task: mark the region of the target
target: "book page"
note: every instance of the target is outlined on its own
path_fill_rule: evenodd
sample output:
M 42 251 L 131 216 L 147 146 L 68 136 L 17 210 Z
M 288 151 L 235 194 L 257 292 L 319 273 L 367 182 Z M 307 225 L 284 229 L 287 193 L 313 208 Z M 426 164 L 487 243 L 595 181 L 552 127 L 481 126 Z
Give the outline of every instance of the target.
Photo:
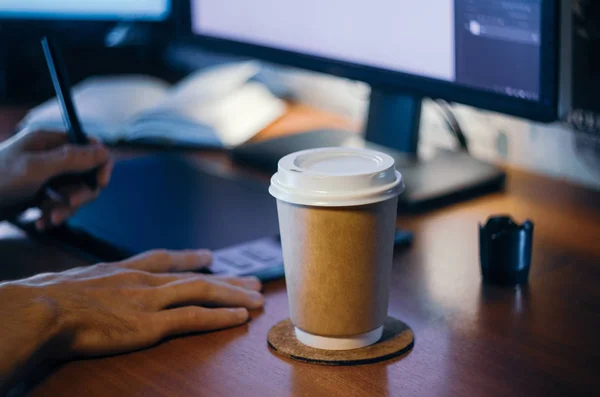
M 157 106 L 139 115 L 133 123 L 127 136 L 128 140 L 137 141 L 158 138 L 162 141 L 191 143 L 195 142 L 200 145 L 231 147 L 245 142 L 277 118 L 281 116 L 285 110 L 284 102 L 276 97 L 261 83 L 249 81 L 261 71 L 260 64 L 254 60 L 213 67 L 194 73 L 175 86 L 164 100 Z
M 187 77 L 173 87 L 167 96 L 155 109 L 151 109 L 150 112 L 158 112 L 162 113 L 166 110 L 176 109 L 180 107 L 185 107 L 191 102 L 198 104 L 212 102 L 221 100 L 243 87 L 246 83 L 260 72 L 261 68 L 259 63 L 255 61 L 243 62 L 221 65 L 198 71 Z
M 160 112 L 152 111 L 147 113 L 135 122 L 128 139 L 135 140 L 143 140 L 149 135 L 156 137 L 155 125 L 170 126 L 170 129 L 162 129 L 166 135 L 162 138 L 172 142 L 179 140 L 187 142 L 196 142 L 200 145 L 210 142 L 219 141 L 223 147 L 233 147 L 244 143 L 285 113 L 286 107 L 284 101 L 276 97 L 263 85 L 257 82 L 249 82 L 223 98 L 209 101 L 190 101 L 173 108 Z
M 76 86 L 73 90 L 73 98 L 84 130 L 89 134 L 109 142 L 119 140 L 127 129 L 127 124 L 137 115 L 161 102 L 167 95 L 169 84 L 159 79 L 147 76 L 137 76 L 96 77 L 88 79 Z M 55 97 L 32 110 L 22 122 L 22 126 L 58 130 L 65 130 L 62 114 Z

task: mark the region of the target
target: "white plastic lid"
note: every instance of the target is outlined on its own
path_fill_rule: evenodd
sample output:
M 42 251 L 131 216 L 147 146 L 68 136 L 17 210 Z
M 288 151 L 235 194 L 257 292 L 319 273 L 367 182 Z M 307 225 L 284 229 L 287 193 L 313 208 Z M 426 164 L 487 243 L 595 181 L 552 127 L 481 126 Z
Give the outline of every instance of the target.
M 395 170 L 394 159 L 389 155 L 371 150 L 347 148 L 324 148 L 297 152 L 284 157 L 279 162 L 278 171 L 271 179 L 270 193 L 277 199 L 294 204 L 331 207 L 363 205 L 384 201 L 399 195 L 404 191 L 404 185 L 401 174 Z

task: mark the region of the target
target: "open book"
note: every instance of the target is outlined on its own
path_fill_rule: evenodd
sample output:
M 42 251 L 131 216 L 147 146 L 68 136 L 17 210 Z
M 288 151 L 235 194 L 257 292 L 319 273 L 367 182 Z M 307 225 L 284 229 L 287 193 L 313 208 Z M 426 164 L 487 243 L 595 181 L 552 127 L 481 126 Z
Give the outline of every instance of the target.
M 270 92 L 266 86 L 251 79 L 261 70 L 258 63 L 250 61 L 217 67 L 195 73 L 173 87 L 161 80 L 146 76 L 99 77 L 87 79 L 73 88 L 73 97 L 85 132 L 108 143 L 127 142 L 170 144 L 199 147 L 220 147 L 231 148 L 244 143 L 282 115 L 286 111 L 285 103 Z M 22 127 L 57 130 L 66 130 L 57 102 L 54 98 L 32 110 L 21 123 Z

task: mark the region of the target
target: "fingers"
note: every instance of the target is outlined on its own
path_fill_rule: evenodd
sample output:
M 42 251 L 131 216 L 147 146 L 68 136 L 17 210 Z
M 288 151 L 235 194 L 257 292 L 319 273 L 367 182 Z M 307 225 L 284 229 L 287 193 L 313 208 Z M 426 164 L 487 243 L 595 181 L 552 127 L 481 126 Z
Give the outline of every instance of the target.
M 157 250 L 142 254 L 116 264 L 120 267 L 156 273 L 164 273 L 197 270 L 207 266 L 212 262 L 212 254 L 207 250 L 170 251 L 164 250 Z
M 102 166 L 108 162 L 110 157 L 108 151 L 104 146 L 94 143 L 95 144 L 77 146 L 69 144 L 63 145 L 48 151 L 31 153 L 29 159 L 32 168 L 40 180 L 46 180 L 59 175 L 66 174 L 79 173 Z
M 48 213 L 43 213 L 43 216 L 38 219 L 35 223 L 37 230 L 41 231 L 62 225 L 65 221 L 74 215 L 77 209 L 72 209 L 69 207 L 65 207 L 61 206 L 54 209 Z
M 153 292 L 157 304 L 159 309 L 173 306 L 196 305 L 206 305 L 224 307 L 243 307 L 249 309 L 256 309 L 262 307 L 264 302 L 264 297 L 259 292 L 246 289 L 216 280 L 196 279 L 190 280 L 182 280 L 171 283 L 155 288 Z
M 56 192 L 57 196 L 54 200 L 49 198 L 44 200 L 39 206 L 41 211 L 41 215 L 39 219 L 35 223 L 37 230 L 41 231 L 49 228 L 55 225 L 52 219 L 52 212 L 58 207 L 63 207 L 67 205 L 63 203 L 64 198 L 57 193 Z
M 165 274 L 160 276 L 161 285 L 180 280 L 202 279 L 207 280 L 215 280 L 246 289 L 256 291 L 261 291 L 262 287 L 262 284 L 259 279 L 253 276 L 236 277 L 213 275 L 205 275 L 194 273 L 183 273 L 179 274 Z
M 210 331 L 233 327 L 244 324 L 248 321 L 249 315 L 248 311 L 244 308 L 230 309 L 209 309 L 198 307 L 186 307 L 162 311 L 152 314 L 151 320 L 158 331 L 161 338 L 183 334 L 206 331 Z
M 47 189 L 46 194 L 48 197 L 51 190 L 57 195 L 53 196 L 51 202 L 56 205 L 61 204 L 72 209 L 75 209 L 97 198 L 100 193 L 98 190 L 92 190 L 85 184 L 82 182 L 80 183 L 66 186 L 62 186 L 57 189 Z
M 96 199 L 100 193 L 100 190 L 93 191 L 85 185 L 82 184 L 77 186 L 69 186 L 61 188 L 57 193 L 57 199 L 44 201 L 40 206 L 43 215 L 36 223 L 38 230 L 42 230 L 50 226 L 58 226 L 65 222 L 70 217 L 83 205 Z M 57 201 L 59 197 L 61 199 Z
M 59 206 L 51 211 L 48 218 L 53 226 L 59 226 L 63 224 L 67 219 L 74 215 L 78 208 L 71 207 L 65 206 Z
M 55 148 L 68 143 L 68 137 L 66 133 L 58 131 L 30 130 L 26 129 L 17 134 L 17 143 L 24 151 L 42 151 Z
M 192 333 L 212 331 L 242 325 L 248 321 L 249 315 L 247 309 L 209 309 L 197 307 L 186 307 L 173 309 L 154 313 L 130 314 L 126 317 L 114 316 L 118 323 L 111 323 L 106 317 L 112 320 L 113 316 L 98 316 L 93 323 L 87 325 L 84 330 L 78 329 L 68 349 L 64 349 L 57 352 L 59 358 L 69 358 L 75 356 L 101 356 L 126 352 L 148 347 L 168 337 Z
M 160 250 L 154 250 L 146 252 L 117 263 L 120 267 L 157 273 L 162 273 L 192 271 L 201 269 L 209 265 L 212 261 L 212 254 L 209 250 L 202 249 L 198 250 L 184 250 L 180 251 Z M 169 275 L 174 280 L 179 278 L 179 276 L 190 276 L 188 275 Z M 195 274 L 189 274 L 196 276 Z
M 36 223 L 37 230 L 42 230 L 48 227 L 61 225 L 78 210 L 81 206 L 94 200 L 99 196 L 100 190 L 108 186 L 114 166 L 114 162 L 110 158 L 107 162 L 99 168 L 97 175 L 98 185 L 100 189 L 92 190 L 86 185 L 82 184 L 69 186 L 65 186 L 55 191 L 51 190 L 45 193 L 53 192 L 56 197 L 51 197 L 39 207 L 43 210 L 43 215 Z
M 114 161 L 110 158 L 104 165 L 100 167 L 98 171 L 97 178 L 98 184 L 100 188 L 105 188 L 109 185 L 111 177 L 112 172 L 114 167 Z
M 242 277 L 237 277 L 215 276 L 203 276 L 209 279 L 213 278 L 225 283 L 236 286 L 246 289 L 256 291 L 262 291 L 262 284 L 260 280 L 256 277 L 252 276 Z

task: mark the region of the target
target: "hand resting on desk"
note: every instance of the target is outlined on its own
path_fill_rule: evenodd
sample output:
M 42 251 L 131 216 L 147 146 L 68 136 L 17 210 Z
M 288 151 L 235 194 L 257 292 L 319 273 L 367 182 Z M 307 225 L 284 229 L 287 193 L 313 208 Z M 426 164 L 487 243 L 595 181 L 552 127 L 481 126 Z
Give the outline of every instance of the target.
M 40 229 L 60 225 L 80 207 L 96 198 L 102 189 L 108 185 L 113 164 L 107 149 L 97 141 L 93 141 L 88 145 L 77 146 L 69 144 L 67 134 L 59 132 L 31 131 L 24 130 L 10 139 L 0 144 L 0 220 L 11 218 L 30 206 L 38 206 L 42 211 L 42 215 L 35 225 Z M 58 197 L 48 197 L 43 190 L 50 180 L 60 175 L 72 173 L 79 173 L 98 168 L 97 180 L 99 188 L 93 191 L 83 183 L 69 186 L 61 186 L 57 190 Z
M 209 251 L 193 251 L 179 252 L 155 251 L 120 262 L 73 269 L 59 273 L 42 274 L 23 280 L 0 284 L 0 396 L 14 380 L 41 361 L 56 359 L 114 354 L 148 347 L 169 336 L 194 332 L 215 330 L 243 324 L 249 319 L 248 310 L 263 306 L 260 281 L 254 277 L 234 278 L 202 275 L 190 272 L 208 265 L 212 259 Z M 69 145 L 65 133 L 24 131 L 0 144 L 0 220 L 8 219 L 33 206 L 38 206 L 43 212 L 36 226 L 41 229 L 61 224 L 82 205 L 96 198 L 102 188 L 108 185 L 113 164 L 106 148 L 97 142 L 80 146 Z M 83 183 L 54 186 L 48 193 L 48 183 L 60 175 L 80 173 L 97 168 L 98 189 L 92 190 Z
M 41 361 L 52 359 L 69 359 L 74 357 L 107 355 L 130 351 L 150 346 L 169 336 L 202 331 L 208 331 L 240 325 L 248 321 L 248 310 L 262 307 L 261 283 L 255 277 L 233 278 L 203 275 L 189 272 L 208 265 L 212 261 L 209 251 L 192 251 L 180 252 L 154 251 L 120 262 L 77 268 L 63 272 L 42 274 L 23 280 L 0 284 L 0 316 L 2 323 L 0 330 L 0 394 L 9 381 Z

